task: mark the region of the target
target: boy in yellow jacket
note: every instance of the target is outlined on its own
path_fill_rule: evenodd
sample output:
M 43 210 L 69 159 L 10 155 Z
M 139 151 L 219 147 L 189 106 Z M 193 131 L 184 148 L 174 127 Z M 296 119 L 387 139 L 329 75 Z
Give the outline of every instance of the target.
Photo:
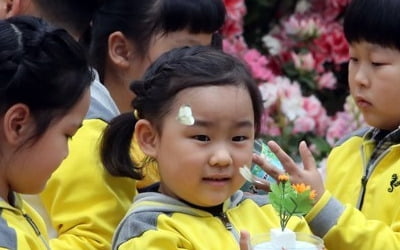
M 304 170 L 298 169 L 290 158 L 274 143 L 269 143 L 273 151 L 277 153 L 286 169 L 295 181 L 308 182 L 323 195 L 321 199 L 307 217 L 313 232 L 324 239 L 327 249 L 354 250 L 360 249 L 377 250 L 391 250 L 400 249 L 400 207 L 397 202 L 400 195 L 400 78 L 400 34 L 398 30 L 400 26 L 400 0 L 352 0 L 347 10 L 344 22 L 345 35 L 350 45 L 350 55 L 348 80 L 351 94 L 363 115 L 366 122 L 370 127 L 355 132 L 337 143 L 328 158 L 325 192 L 320 178 L 317 173 L 313 159 L 304 142 L 299 146 L 303 156 Z M 264 163 L 266 170 L 275 176 L 278 172 Z

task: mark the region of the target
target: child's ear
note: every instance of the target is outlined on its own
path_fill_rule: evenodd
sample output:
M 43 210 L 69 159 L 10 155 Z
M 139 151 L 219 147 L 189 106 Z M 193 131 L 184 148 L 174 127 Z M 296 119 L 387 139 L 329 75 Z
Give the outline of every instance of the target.
M 129 68 L 130 64 L 130 59 L 134 53 L 134 47 L 132 43 L 125 36 L 122 32 L 118 31 L 111 33 L 108 38 L 108 55 L 113 64 L 114 64 L 122 68 Z
M 5 113 L 3 121 L 4 135 L 9 144 L 14 145 L 20 145 L 24 140 L 28 138 L 29 134 L 32 130 L 32 126 L 30 112 L 29 108 L 24 104 L 19 103 L 10 107 Z
M 156 158 L 157 154 L 158 144 L 158 133 L 148 120 L 142 119 L 141 119 L 136 123 L 135 128 L 135 136 L 139 146 L 144 154 L 153 158 Z
M 23 14 L 22 11 L 22 1 L 24 0 L 6 0 L 6 18 L 12 17 Z

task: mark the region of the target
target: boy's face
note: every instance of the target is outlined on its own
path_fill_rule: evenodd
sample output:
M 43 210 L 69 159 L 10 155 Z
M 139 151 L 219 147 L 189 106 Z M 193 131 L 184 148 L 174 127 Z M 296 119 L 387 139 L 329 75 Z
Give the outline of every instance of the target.
M 251 163 L 254 138 L 254 116 L 252 104 L 249 94 L 246 89 L 234 86 L 208 86 L 187 89 L 180 92 L 177 96 L 171 110 L 164 119 L 160 134 L 157 139 L 157 152 L 156 159 L 159 165 L 161 180 L 161 191 L 166 194 L 200 206 L 215 206 L 223 202 L 244 184 L 244 180 L 239 172 L 239 168 Z M 182 105 L 190 105 L 195 121 L 194 125 L 189 126 L 181 123 L 177 120 L 179 109 Z
M 350 44 L 350 51 L 349 74 L 348 76 L 350 91 L 357 105 L 360 109 L 366 122 L 370 125 L 377 128 L 388 130 L 395 130 L 400 124 L 400 51 L 396 49 L 384 47 L 363 41 L 363 42 L 354 43 Z

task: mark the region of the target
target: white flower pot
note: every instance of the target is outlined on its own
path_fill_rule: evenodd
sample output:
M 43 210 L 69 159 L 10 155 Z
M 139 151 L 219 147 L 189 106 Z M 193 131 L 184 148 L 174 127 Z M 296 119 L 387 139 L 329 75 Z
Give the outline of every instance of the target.
M 270 233 L 263 234 L 252 237 L 251 241 L 252 249 L 255 250 L 320 250 L 324 249 L 323 239 L 311 234 L 294 232 L 286 229 L 282 233 L 281 229 L 272 229 Z

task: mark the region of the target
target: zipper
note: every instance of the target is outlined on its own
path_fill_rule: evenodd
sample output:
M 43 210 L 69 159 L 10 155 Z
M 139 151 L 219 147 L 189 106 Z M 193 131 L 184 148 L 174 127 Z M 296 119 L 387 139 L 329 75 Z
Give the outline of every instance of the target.
M 50 250 L 50 248 L 47 241 L 43 238 L 43 236 L 40 231 L 39 229 L 31 217 L 27 214 L 23 214 L 24 217 L 31 226 L 35 232 L 38 237 L 39 237 L 46 247 L 46 249 Z
M 225 227 L 231 234 L 233 238 L 236 242 L 239 242 L 240 240 L 240 235 L 238 231 L 234 228 L 227 215 L 226 212 L 221 212 L 220 215 L 216 216 L 221 220 L 222 223 Z
M 364 151 L 362 148 L 362 156 L 364 168 L 364 174 L 361 179 L 361 190 L 357 206 L 357 207 L 361 212 L 362 206 L 363 208 L 364 199 L 366 191 L 366 187 L 368 183 L 369 179 L 372 174 L 373 170 L 375 169 L 377 164 L 390 150 L 390 148 L 389 148 L 383 152 L 375 161 L 374 164 L 370 165 L 369 166 L 367 162 L 366 164 Z
M 231 231 L 233 227 L 232 226 L 232 225 L 229 220 L 229 219 L 226 214 L 225 212 L 221 212 L 220 216 L 218 216 L 221 220 L 227 230 Z

